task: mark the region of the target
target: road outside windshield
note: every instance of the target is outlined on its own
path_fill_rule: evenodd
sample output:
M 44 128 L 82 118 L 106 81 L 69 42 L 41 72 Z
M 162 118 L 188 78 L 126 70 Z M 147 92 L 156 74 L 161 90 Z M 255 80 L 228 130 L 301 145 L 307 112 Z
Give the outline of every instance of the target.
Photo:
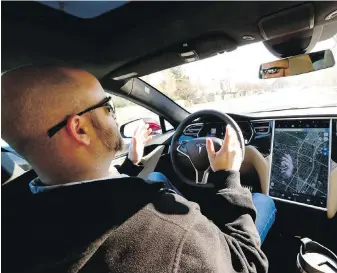
M 159 90 L 179 104 L 191 112 L 204 109 L 213 109 L 231 113 L 246 114 L 253 113 L 257 116 L 259 112 L 293 108 L 312 108 L 310 109 L 300 109 L 295 113 L 304 112 L 302 114 L 337 113 L 337 66 L 327 69 L 296 76 L 274 79 L 258 79 L 258 73 L 260 64 L 278 59 L 266 49 L 262 43 L 257 43 L 238 48 L 236 51 L 226 53 L 207 59 L 169 69 L 142 77 L 142 79 Z M 330 48 L 337 60 L 337 34 L 331 39 L 318 43 L 312 52 Z

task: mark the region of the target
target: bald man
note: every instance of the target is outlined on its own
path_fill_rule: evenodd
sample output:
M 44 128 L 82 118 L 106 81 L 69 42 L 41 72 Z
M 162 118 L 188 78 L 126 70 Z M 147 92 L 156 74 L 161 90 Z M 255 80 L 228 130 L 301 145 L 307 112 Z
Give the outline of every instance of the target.
M 39 175 L 40 180 L 46 185 L 64 184 L 73 181 L 96 179 L 108 176 L 110 164 L 116 152 L 122 149 L 123 141 L 118 131 L 118 127 L 114 118 L 114 110 L 108 101 L 99 105 L 107 96 L 97 80 L 87 72 L 79 70 L 62 68 L 42 68 L 29 67 L 15 70 L 2 77 L 2 101 L 7 103 L 2 103 L 2 137 L 8 140 L 9 145 L 27 159 L 33 168 Z M 66 121 L 60 129 L 52 135 L 48 135 L 51 127 L 64 120 L 68 116 Z M 74 114 L 96 105 L 100 106 L 86 114 L 78 115 Z M 137 164 L 138 159 L 136 154 L 132 160 Z M 145 138 L 149 131 L 143 131 Z
M 211 167 L 214 172 L 214 191 L 207 192 L 210 206 L 214 208 L 206 215 L 210 221 L 201 213 L 198 205 L 185 199 L 163 179 L 163 183 L 150 183 L 134 176 L 141 170 L 137 165 L 143 154 L 144 143 L 149 140 L 150 131 L 145 127 L 139 129 L 133 138 L 128 159 L 113 174 L 109 173 L 110 165 L 115 153 L 121 149 L 122 141 L 115 118 L 115 111 L 99 82 L 89 73 L 75 68 L 48 66 L 32 66 L 13 70 L 2 76 L 2 137 L 31 164 L 38 177 L 6 198 L 3 215 L 4 230 L 3 259 L 3 272 L 224 272 L 266 272 L 268 265 L 267 259 L 260 249 L 260 236 L 254 224 L 256 213 L 250 192 L 240 186 L 239 176 L 241 150 L 233 128 L 227 128 L 223 149 L 216 153 L 210 140 L 206 143 Z

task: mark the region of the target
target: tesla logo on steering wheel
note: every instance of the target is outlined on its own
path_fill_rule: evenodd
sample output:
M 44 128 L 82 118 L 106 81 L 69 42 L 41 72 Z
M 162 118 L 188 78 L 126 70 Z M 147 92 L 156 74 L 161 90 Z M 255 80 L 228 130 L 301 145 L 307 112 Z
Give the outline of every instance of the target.
M 206 144 L 200 143 L 196 144 L 196 145 L 198 148 L 199 155 L 201 153 L 202 149 L 206 147 Z

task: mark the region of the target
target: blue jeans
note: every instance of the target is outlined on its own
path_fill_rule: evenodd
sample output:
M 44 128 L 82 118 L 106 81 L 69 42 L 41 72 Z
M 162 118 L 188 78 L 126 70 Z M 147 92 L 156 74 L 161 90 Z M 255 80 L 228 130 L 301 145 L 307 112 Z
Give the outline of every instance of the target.
M 253 193 L 252 196 L 253 202 L 256 208 L 257 214 L 255 222 L 256 227 L 260 236 L 261 244 L 262 244 L 275 220 L 276 208 L 273 200 L 269 196 L 259 193 Z M 153 172 L 148 175 L 147 182 L 150 183 L 163 182 L 167 188 L 174 190 L 177 194 L 182 195 L 176 188 L 168 179 L 166 176 L 161 173 L 157 172 Z

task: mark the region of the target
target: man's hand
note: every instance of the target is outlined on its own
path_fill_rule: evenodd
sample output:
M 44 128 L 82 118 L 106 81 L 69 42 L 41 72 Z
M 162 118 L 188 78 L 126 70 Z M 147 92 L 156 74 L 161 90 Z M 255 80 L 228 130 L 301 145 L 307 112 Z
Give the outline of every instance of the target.
M 207 138 L 206 141 L 207 152 L 211 167 L 214 172 L 222 170 L 230 170 L 239 171 L 241 166 L 242 160 L 242 153 L 239 142 L 237 138 L 236 132 L 234 130 L 231 126 L 226 126 L 226 132 L 223 146 L 221 148 L 218 152 L 215 152 L 213 143 L 211 139 Z
M 152 130 L 153 129 L 149 128 L 149 125 L 145 123 L 143 124 L 139 125 L 135 132 L 131 142 L 130 144 L 128 157 L 135 165 L 139 164 L 143 156 L 145 143 L 149 141 L 152 137 L 151 134 Z

